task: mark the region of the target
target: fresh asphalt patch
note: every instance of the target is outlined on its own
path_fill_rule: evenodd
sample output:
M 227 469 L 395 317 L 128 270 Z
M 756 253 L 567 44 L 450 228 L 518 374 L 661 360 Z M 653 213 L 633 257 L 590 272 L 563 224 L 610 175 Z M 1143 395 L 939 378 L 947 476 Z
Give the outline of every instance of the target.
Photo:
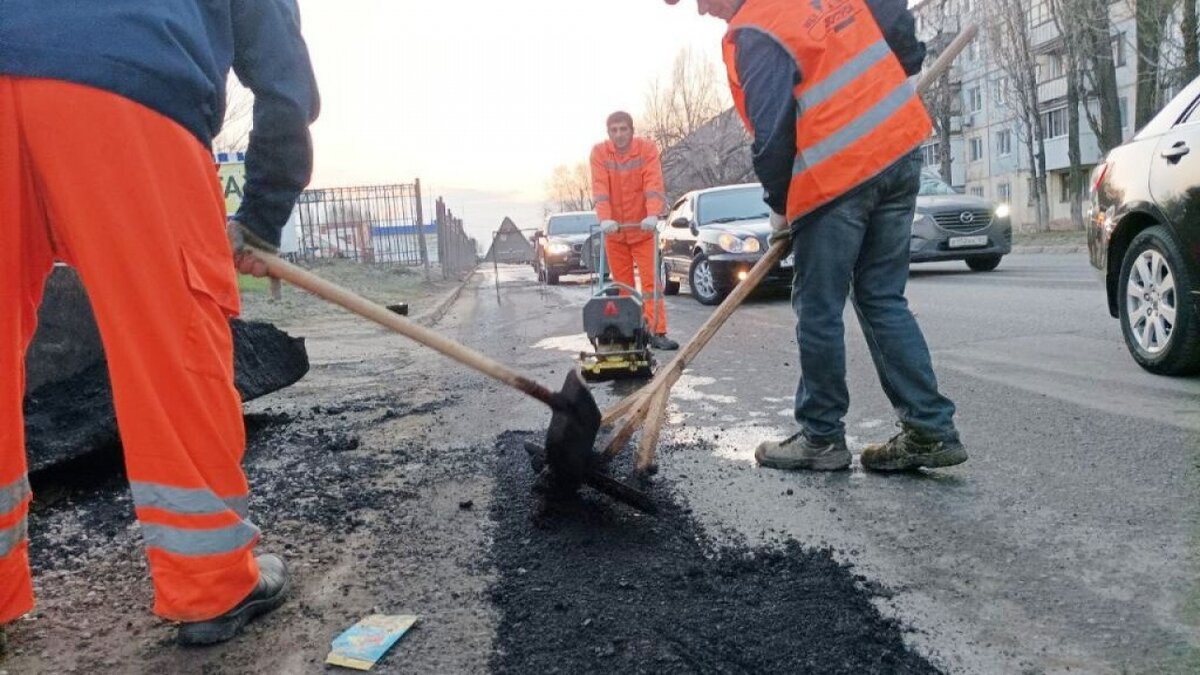
M 572 503 L 558 504 L 545 516 L 534 520 L 533 474 L 522 443 L 541 441 L 535 434 L 506 433 L 497 440 L 497 479 L 492 504 L 496 530 L 491 554 L 498 576 L 490 595 L 501 616 L 492 670 L 499 673 L 935 673 L 940 671 L 904 645 L 902 625 L 879 614 L 871 599 L 885 592 L 836 562 L 827 551 L 808 550 L 789 540 L 762 549 L 713 542 L 660 480 L 646 487 L 662 509 L 657 517 L 646 516 L 586 490 Z M 626 475 L 627 467 L 617 466 L 614 475 Z

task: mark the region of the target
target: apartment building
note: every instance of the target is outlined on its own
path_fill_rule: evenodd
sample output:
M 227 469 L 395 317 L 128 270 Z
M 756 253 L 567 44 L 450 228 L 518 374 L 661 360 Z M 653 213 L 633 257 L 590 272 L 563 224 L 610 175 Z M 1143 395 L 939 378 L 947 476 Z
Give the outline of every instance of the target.
M 961 27 L 972 21 L 980 22 L 981 32 L 955 64 L 950 76 L 953 99 L 950 130 L 951 183 L 968 193 L 1011 205 L 1015 227 L 1032 227 L 1037 222 L 1034 189 L 1024 126 L 1008 100 L 1013 95 L 1004 71 L 991 51 L 983 0 L 923 0 L 912 7 L 920 36 L 934 49 L 949 42 Z M 1066 61 L 1062 41 L 1047 0 L 1024 0 L 1028 9 L 1031 39 L 1038 69 L 1038 93 L 1044 134 L 1051 226 L 1068 228 L 1070 219 Z M 1134 56 L 1134 22 L 1130 0 L 1119 0 L 1110 5 L 1113 33 L 1113 45 L 1124 139 L 1131 138 L 1135 96 L 1136 60 Z M 1080 132 L 1082 163 L 1088 172 L 1101 157 L 1096 139 L 1081 111 Z M 922 147 L 927 165 L 936 170 L 940 167 L 937 135 Z

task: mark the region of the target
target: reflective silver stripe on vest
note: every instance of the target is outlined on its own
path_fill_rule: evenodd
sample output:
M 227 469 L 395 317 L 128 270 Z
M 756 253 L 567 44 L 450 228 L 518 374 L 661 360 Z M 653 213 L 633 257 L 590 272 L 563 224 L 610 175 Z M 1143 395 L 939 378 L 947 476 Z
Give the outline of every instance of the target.
M 183 515 L 205 515 L 221 513 L 231 509 L 243 516 L 233 504 L 240 504 L 244 511 L 246 497 L 236 497 L 225 500 L 220 499 L 210 490 L 203 488 L 182 488 L 141 481 L 130 481 L 134 502 L 139 507 L 156 508 Z
M 27 521 L 24 517 L 14 525 L 8 528 L 0 529 L 0 558 L 8 556 L 14 550 L 26 539 L 27 533 Z
M 595 196 L 594 201 L 595 203 L 608 202 L 610 201 L 610 196 L 606 195 Z
M 650 199 L 657 198 L 661 200 L 665 203 L 666 199 L 664 194 L 656 191 L 646 191 L 644 195 L 646 199 Z
M 841 89 L 854 81 L 890 55 L 891 51 L 885 40 L 881 39 L 844 64 L 823 80 L 808 87 L 799 98 L 800 110 L 806 110 L 822 103 L 829 99 Z
M 799 153 L 793 166 L 793 175 L 799 174 L 844 150 L 876 129 L 916 96 L 915 88 L 906 80 L 870 109 L 830 136 Z
M 627 171 L 641 168 L 645 161 L 641 159 L 633 159 L 625 162 L 607 161 L 604 163 L 606 168 L 613 171 Z
M 0 488 L 0 516 L 10 513 L 20 505 L 31 493 L 30 485 L 26 476 L 22 476 L 21 478 L 11 483 Z
M 261 531 L 257 527 L 244 521 L 231 526 L 213 529 L 198 529 L 180 528 L 157 524 L 142 524 L 142 531 L 147 547 L 160 549 L 169 553 L 186 556 L 202 556 L 236 552 L 246 547 L 255 541 Z
M 244 519 L 248 516 L 248 497 L 232 497 L 230 498 L 225 498 L 222 500 L 229 509 L 234 511 L 238 516 Z

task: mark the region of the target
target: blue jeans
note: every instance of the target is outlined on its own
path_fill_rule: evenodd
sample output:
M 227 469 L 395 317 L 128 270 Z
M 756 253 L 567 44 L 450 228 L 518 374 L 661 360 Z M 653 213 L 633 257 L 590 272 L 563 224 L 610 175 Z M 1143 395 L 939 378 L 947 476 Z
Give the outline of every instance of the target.
M 930 438 L 949 441 L 959 438 L 953 422 L 954 403 L 939 393 L 928 347 L 904 296 L 909 270 L 909 252 L 912 221 L 919 184 L 920 155 L 906 156 L 867 183 L 793 224 L 794 277 L 791 303 L 798 317 L 797 332 L 802 373 L 795 399 L 795 417 L 808 437 L 827 441 L 845 438 L 844 417 L 850 405 L 846 374 L 843 310 L 850 295 L 884 391 L 903 423 Z

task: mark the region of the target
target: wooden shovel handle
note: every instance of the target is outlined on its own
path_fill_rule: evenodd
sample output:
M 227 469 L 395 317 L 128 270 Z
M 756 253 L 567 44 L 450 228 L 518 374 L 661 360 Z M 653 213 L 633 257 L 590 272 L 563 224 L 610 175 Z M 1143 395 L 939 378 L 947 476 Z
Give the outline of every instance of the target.
M 270 275 L 288 282 L 334 304 L 401 334 L 462 364 L 495 379 L 555 408 L 557 404 L 554 394 L 544 386 L 489 357 L 397 314 L 375 303 L 264 250 L 247 246 L 254 256 L 265 264 Z

